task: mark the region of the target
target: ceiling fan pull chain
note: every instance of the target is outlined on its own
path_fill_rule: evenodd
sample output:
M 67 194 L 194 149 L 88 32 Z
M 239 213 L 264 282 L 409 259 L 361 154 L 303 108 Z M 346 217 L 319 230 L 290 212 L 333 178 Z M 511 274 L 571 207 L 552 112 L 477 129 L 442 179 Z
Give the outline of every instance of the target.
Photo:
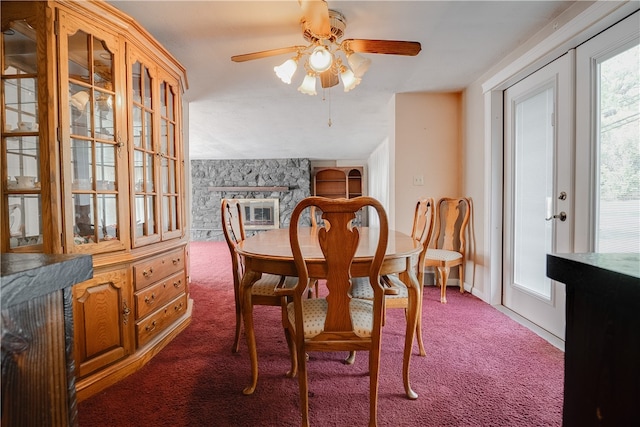
M 330 88 L 328 89 L 323 89 L 323 101 L 326 100 L 325 94 L 328 92 L 328 127 L 331 127 L 332 125 L 331 114 L 331 92 Z

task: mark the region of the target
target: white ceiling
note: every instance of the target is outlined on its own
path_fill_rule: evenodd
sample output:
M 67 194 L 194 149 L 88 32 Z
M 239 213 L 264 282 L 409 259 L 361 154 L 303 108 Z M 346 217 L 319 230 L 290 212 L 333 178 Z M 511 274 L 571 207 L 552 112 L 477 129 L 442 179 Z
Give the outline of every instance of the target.
M 284 84 L 273 74 L 273 67 L 289 58 L 285 55 L 239 63 L 229 60 L 233 55 L 304 44 L 299 23 L 301 15 L 298 0 L 268 1 L 167 1 L 139 0 L 109 2 L 138 21 L 186 67 L 189 86 L 184 98 L 189 102 L 189 158 L 237 159 L 302 157 L 319 160 L 324 159 L 364 160 L 388 136 L 390 103 L 394 93 L 460 91 L 478 78 L 506 54 L 528 39 L 574 2 L 567 1 L 329 1 L 329 7 L 345 15 L 347 22 L 344 38 L 384 39 L 419 41 L 423 50 L 415 57 L 369 54 L 372 63 L 361 84 L 350 92 L 344 93 L 341 84 L 324 93 L 318 84 L 318 96 L 303 95 L 296 90 L 302 79 L 301 69 L 297 72 L 291 85 Z

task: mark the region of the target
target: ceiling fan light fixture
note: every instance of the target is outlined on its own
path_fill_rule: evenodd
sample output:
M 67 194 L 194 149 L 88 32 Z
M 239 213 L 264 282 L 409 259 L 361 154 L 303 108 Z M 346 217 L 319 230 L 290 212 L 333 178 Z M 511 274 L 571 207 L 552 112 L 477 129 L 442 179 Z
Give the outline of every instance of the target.
M 309 57 L 308 61 L 309 65 L 315 72 L 319 73 L 323 72 L 327 70 L 331 67 L 333 61 L 333 57 L 330 51 L 323 45 L 320 45 L 315 47 Z
M 371 60 L 363 56 L 353 52 L 347 53 L 347 61 L 355 76 L 359 78 L 363 76 L 366 72 L 371 64 Z
M 353 72 L 348 67 L 344 67 L 340 75 L 344 86 L 344 92 L 347 92 L 355 88 L 361 81 L 361 79 L 355 76 Z
M 317 95 L 316 84 L 319 79 L 323 92 L 343 82 L 345 92 L 351 91 L 358 85 L 370 66 L 372 61 L 360 53 L 414 56 L 421 52 L 420 42 L 397 40 L 355 39 L 342 39 L 345 33 L 347 23 L 343 14 L 329 8 L 326 0 L 299 0 L 303 15 L 300 21 L 303 38 L 309 43 L 305 45 L 297 45 L 232 56 L 231 61 L 241 62 L 279 55 L 294 54 L 293 58 L 273 68 L 276 75 L 286 84 L 291 84 L 292 78 L 300 64 L 304 69 L 305 75 L 304 80 L 298 88 L 299 92 L 310 95 Z
M 274 72 L 284 83 L 289 84 L 291 83 L 291 80 L 294 74 L 297 69 L 297 61 L 293 59 L 289 59 L 278 66 L 274 67 Z
M 311 95 L 317 95 L 316 88 L 316 77 L 312 74 L 307 74 L 304 79 L 302 83 L 298 88 L 298 91 L 304 94 Z

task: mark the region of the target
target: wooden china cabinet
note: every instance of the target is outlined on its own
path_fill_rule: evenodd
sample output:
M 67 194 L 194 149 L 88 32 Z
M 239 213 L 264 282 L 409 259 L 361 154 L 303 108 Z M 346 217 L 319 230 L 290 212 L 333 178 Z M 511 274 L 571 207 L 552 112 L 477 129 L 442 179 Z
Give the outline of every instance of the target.
M 317 167 L 313 169 L 313 195 L 331 198 L 346 198 L 348 199 L 364 195 L 363 190 L 363 167 L 359 166 L 350 166 L 346 167 Z M 368 217 L 366 209 L 358 212 L 356 221 L 361 225 L 368 225 Z
M 314 180 L 314 195 L 332 198 L 353 198 L 363 195 L 362 185 L 363 173 L 363 167 L 324 167 L 314 168 L 313 174 Z
M 73 286 L 73 332 L 77 397 L 82 400 L 136 371 L 190 323 L 192 308 L 188 287 L 188 245 L 184 199 L 184 157 L 182 135 L 182 94 L 186 84 L 185 69 L 156 40 L 128 16 L 102 1 L 1 1 L 2 38 L 0 56 L 2 63 L 1 86 L 2 196 L 0 200 L 0 246 L 3 253 L 80 253 L 93 255 L 94 279 Z

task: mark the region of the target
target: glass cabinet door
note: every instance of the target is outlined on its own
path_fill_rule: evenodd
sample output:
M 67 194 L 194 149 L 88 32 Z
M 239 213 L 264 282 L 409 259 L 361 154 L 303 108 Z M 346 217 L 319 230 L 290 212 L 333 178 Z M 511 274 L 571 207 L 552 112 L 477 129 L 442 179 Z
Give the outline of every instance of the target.
M 129 81 L 132 118 L 130 132 L 132 146 L 133 208 L 133 243 L 135 247 L 182 236 L 181 184 L 182 158 L 179 120 L 180 112 L 178 81 L 160 73 L 150 60 L 131 48 L 129 52 Z
M 2 239 L 2 251 L 41 251 L 43 242 L 43 229 L 40 162 L 40 145 L 38 115 L 37 56 L 35 29 L 25 21 L 14 21 L 2 33 L 2 146 L 3 194 L 2 235 L 7 237 Z
M 179 112 L 177 102 L 177 82 L 161 81 L 160 86 L 160 102 L 161 106 L 160 117 L 160 169 L 162 212 L 162 235 L 163 239 L 179 237 L 182 231 L 181 220 L 180 172 L 181 168 L 180 159 L 180 136 L 177 124 L 177 116 Z
M 123 174 L 126 170 L 126 150 L 120 138 L 121 119 L 116 110 L 118 80 L 117 65 L 119 48 L 118 39 L 108 34 L 98 33 L 95 28 L 61 14 L 60 59 L 62 90 L 61 98 L 64 111 L 61 115 L 63 144 L 65 210 L 69 219 L 65 223 L 66 236 L 69 252 L 100 252 L 118 249 L 124 247 L 123 224 L 123 205 L 126 201 L 126 191 L 120 183 L 126 181 Z
M 155 68 L 146 65 L 146 60 L 132 53 L 129 60 L 132 65 L 130 75 L 132 123 L 131 136 L 133 143 L 133 169 L 132 173 L 133 181 L 134 206 L 132 210 L 133 220 L 133 246 L 139 246 L 159 241 L 161 236 L 158 227 L 158 190 L 156 174 L 156 124 L 157 95 L 154 88 L 156 83 Z

